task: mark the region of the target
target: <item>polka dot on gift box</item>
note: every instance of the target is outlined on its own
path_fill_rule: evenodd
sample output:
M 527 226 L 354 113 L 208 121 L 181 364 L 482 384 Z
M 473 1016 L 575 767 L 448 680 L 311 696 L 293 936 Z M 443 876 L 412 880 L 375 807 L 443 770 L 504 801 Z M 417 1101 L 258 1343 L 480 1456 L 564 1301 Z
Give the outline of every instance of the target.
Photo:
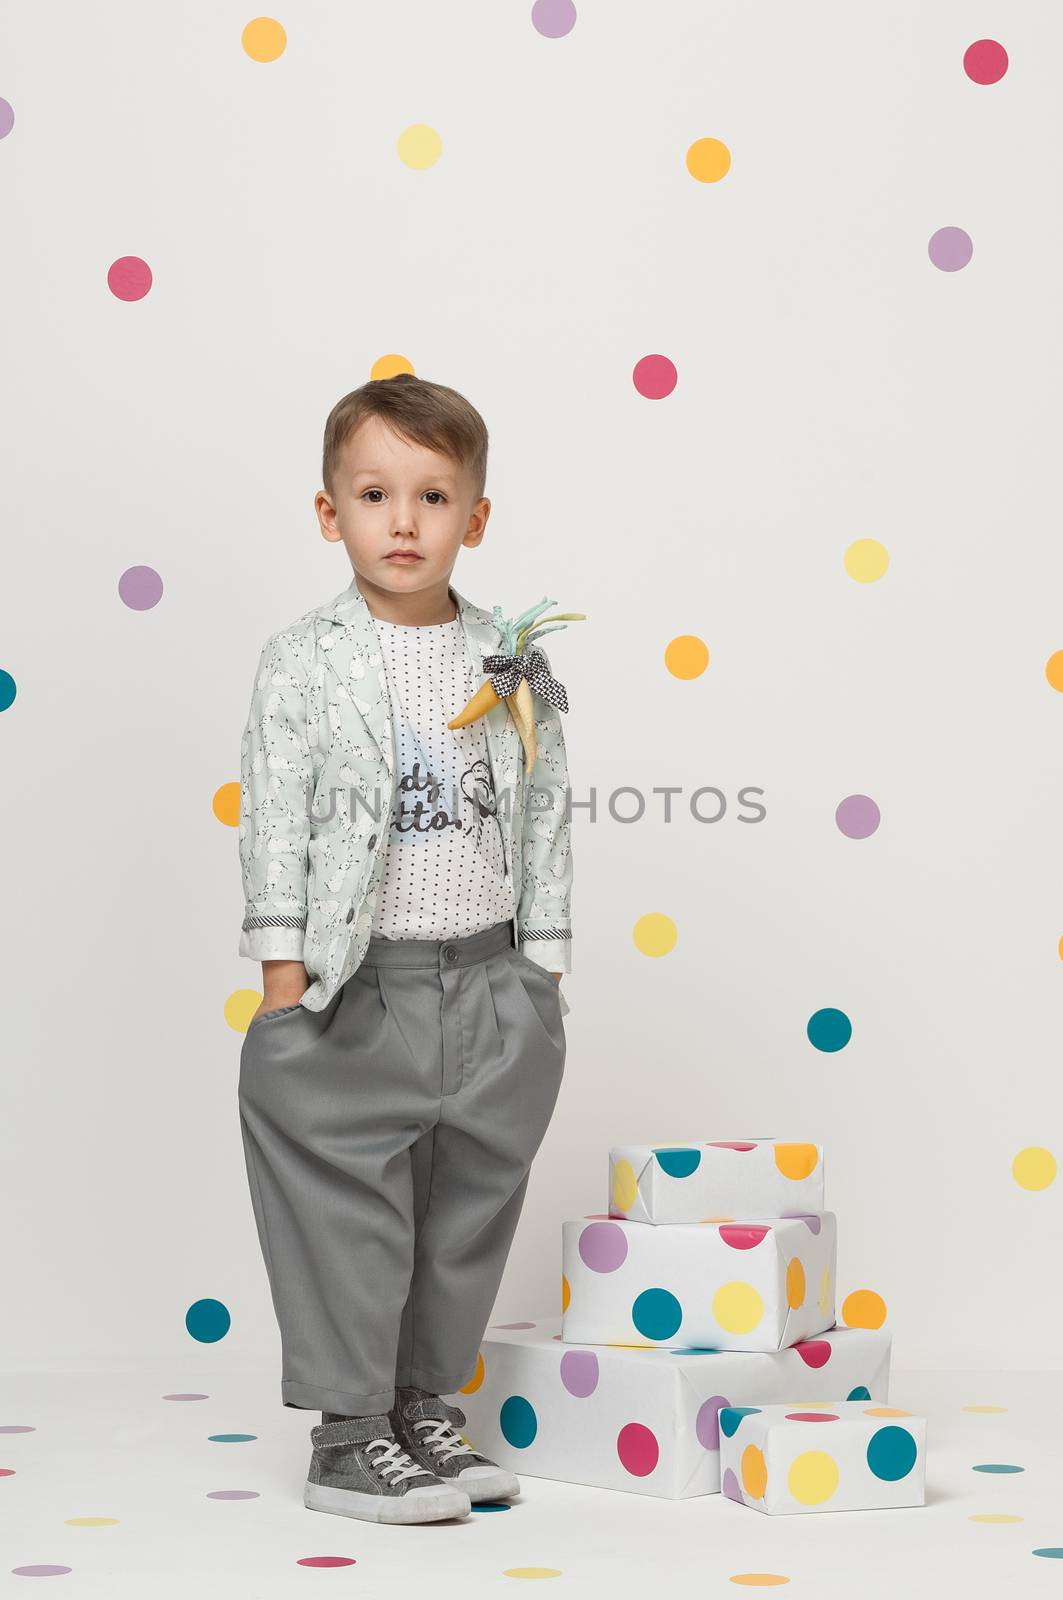
M 623 1228 L 611 1222 L 593 1222 L 581 1231 L 578 1242 L 578 1252 L 581 1259 L 588 1268 L 599 1273 L 607 1273 L 617 1270 L 624 1262 L 628 1253 L 628 1243 Z

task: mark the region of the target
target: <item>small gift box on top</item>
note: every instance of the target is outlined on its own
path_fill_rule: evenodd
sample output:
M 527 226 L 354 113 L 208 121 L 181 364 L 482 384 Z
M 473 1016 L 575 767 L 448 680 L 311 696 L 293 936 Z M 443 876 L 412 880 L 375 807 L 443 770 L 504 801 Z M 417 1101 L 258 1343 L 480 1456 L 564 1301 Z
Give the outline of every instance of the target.
M 673 1145 L 629 1145 L 613 1147 L 609 1154 L 609 1214 L 632 1221 L 655 1224 L 737 1220 L 821 1212 L 824 1207 L 823 1151 L 817 1144 L 750 1139 L 733 1141 L 684 1142 Z
M 732 1224 L 688 1223 L 657 1227 L 611 1218 L 568 1219 L 563 1222 L 563 1340 L 575 1343 L 661 1345 L 739 1351 L 778 1351 L 831 1328 L 835 1322 L 836 1222 L 831 1212 L 786 1219 L 771 1218 Z
M 740 1503 L 771 1514 L 907 1507 L 925 1504 L 926 1418 L 867 1400 L 728 1407 L 719 1412 L 722 1494 Z

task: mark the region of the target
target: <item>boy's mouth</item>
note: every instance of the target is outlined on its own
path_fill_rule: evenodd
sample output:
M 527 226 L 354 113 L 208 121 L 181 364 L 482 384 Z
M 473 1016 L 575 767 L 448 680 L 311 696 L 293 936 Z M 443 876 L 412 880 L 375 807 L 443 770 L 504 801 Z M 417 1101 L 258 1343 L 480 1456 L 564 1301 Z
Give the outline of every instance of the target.
M 400 563 L 413 562 L 422 559 L 416 552 L 394 552 L 385 557 L 386 560 Z

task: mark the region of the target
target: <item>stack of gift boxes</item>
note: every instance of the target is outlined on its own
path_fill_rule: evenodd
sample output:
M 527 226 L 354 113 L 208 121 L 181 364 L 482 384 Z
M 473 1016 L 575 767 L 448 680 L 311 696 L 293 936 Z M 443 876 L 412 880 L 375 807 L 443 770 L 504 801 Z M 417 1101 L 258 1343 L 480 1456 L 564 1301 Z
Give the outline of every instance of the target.
M 467 1435 L 497 1461 L 516 1472 L 675 1499 L 720 1491 L 760 1510 L 842 1509 L 851 1505 L 922 1503 L 922 1419 L 884 1424 L 882 1418 L 904 1416 L 887 1406 L 891 1336 L 883 1330 L 835 1327 L 836 1218 L 824 1208 L 823 1153 L 818 1145 L 749 1139 L 615 1148 L 609 1152 L 609 1214 L 563 1221 L 562 1315 L 490 1326 L 482 1342 L 475 1377 L 451 1398 L 465 1411 Z M 893 1434 L 915 1439 L 917 1460 L 891 1481 L 851 1469 L 823 1495 L 830 1473 L 817 1479 L 819 1500 L 778 1495 L 779 1475 L 766 1471 L 771 1453 L 779 1460 L 827 1420 L 843 1462 L 858 1448 L 841 1438 L 855 1429 L 892 1435 L 885 1443 L 907 1449 Z M 800 1460 L 829 1453 L 805 1444 Z

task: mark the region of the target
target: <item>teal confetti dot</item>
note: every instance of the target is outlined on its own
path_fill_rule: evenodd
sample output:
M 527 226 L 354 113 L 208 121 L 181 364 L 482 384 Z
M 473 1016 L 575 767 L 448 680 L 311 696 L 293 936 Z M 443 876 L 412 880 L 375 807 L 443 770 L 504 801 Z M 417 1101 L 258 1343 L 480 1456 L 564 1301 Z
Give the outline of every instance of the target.
M 501 1406 L 499 1416 L 500 1426 L 503 1436 L 509 1444 L 516 1448 L 526 1448 L 534 1441 L 537 1431 L 537 1420 L 534 1408 L 526 1398 L 520 1395 L 508 1396 Z
M 866 1454 L 868 1466 L 874 1476 L 883 1481 L 898 1481 L 910 1473 L 916 1462 L 918 1449 L 915 1439 L 909 1431 L 901 1427 L 888 1426 L 877 1430 L 868 1443 Z
M 185 1313 L 185 1325 L 189 1335 L 200 1342 L 216 1342 L 227 1334 L 231 1325 L 230 1313 L 225 1305 L 216 1299 L 204 1298 L 193 1303 Z
M 1045 1547 L 1035 1548 L 1031 1553 L 1035 1556 L 1052 1559 L 1063 1559 L 1063 1546 L 1058 1547 Z
M 813 1046 L 822 1052 L 835 1052 L 843 1048 L 849 1043 L 852 1033 L 852 1025 L 847 1015 L 840 1010 L 828 1007 L 815 1011 L 807 1023 L 807 1036 Z
M 692 1175 L 700 1165 L 701 1155 L 698 1149 L 678 1148 L 654 1149 L 654 1157 L 664 1173 L 674 1178 L 683 1179 Z
M 512 1508 L 508 1503 L 500 1502 L 495 1503 L 489 1502 L 477 1502 L 472 1505 L 472 1512 L 498 1512 L 511 1510 Z
M 745 1416 L 759 1413 L 762 1408 L 752 1407 L 723 1407 L 719 1413 L 719 1429 L 728 1439 L 733 1436 Z
M 208 1436 L 209 1442 L 245 1442 L 254 1440 L 258 1436 L 248 1433 L 222 1433 L 220 1434 Z
M 682 1322 L 682 1308 L 677 1298 L 665 1289 L 655 1287 L 643 1291 L 636 1299 L 632 1307 L 631 1317 L 636 1330 L 645 1338 L 663 1341 L 675 1335 Z
M 989 1463 L 974 1466 L 971 1470 L 993 1474 L 1005 1474 L 1018 1473 L 1024 1471 L 1023 1467 L 1011 1464 Z
M 0 711 L 4 711 L 10 707 L 16 696 L 16 684 L 13 676 L 5 670 L 0 669 Z
M 871 1399 L 869 1389 L 865 1386 L 861 1385 L 854 1388 L 846 1397 L 848 1401 L 866 1401 Z

